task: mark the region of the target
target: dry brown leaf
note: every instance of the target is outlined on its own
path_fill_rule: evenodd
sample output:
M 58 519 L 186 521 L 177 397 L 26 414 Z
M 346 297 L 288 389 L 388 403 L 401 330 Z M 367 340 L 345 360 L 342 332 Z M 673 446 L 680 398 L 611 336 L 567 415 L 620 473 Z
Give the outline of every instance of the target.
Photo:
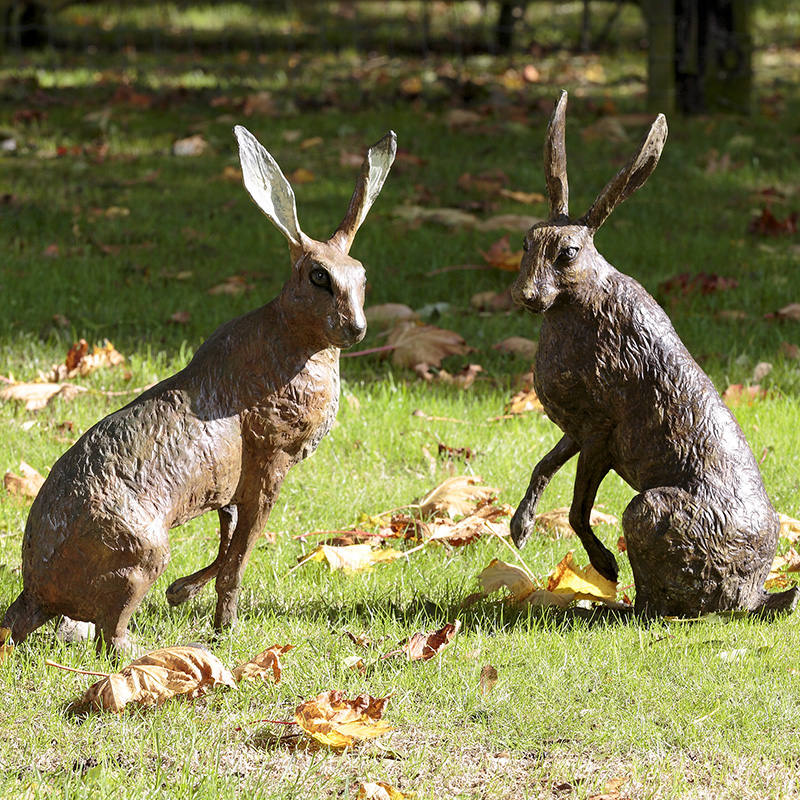
M 524 600 L 536 590 L 540 588 L 523 568 L 494 558 L 488 566 L 483 569 L 478 578 L 484 596 L 493 593 L 501 588 L 507 588 L 518 602 Z
M 548 578 L 547 590 L 556 594 L 567 593 L 572 594 L 574 598 L 607 603 L 612 603 L 616 602 L 617 583 L 608 580 L 598 573 L 596 569 L 590 564 L 584 569 L 574 563 L 574 551 L 570 551 L 555 568 Z
M 480 251 L 484 259 L 491 267 L 503 270 L 515 272 L 519 270 L 523 252 L 522 250 L 516 251 L 511 250 L 510 245 L 509 236 L 505 235 L 491 245 L 488 251 Z
M 499 313 L 513 310 L 517 307 L 511 295 L 510 287 L 500 292 L 496 292 L 491 290 L 477 293 L 471 297 L 470 302 L 471 306 L 481 311 L 486 311 Z
M 228 277 L 224 282 L 213 287 L 206 292 L 210 295 L 237 295 L 252 290 L 253 286 L 247 283 L 243 277 L 238 275 L 234 275 Z
M 461 625 L 460 619 L 453 623 L 447 623 L 440 629 L 428 632 L 419 632 L 410 637 L 408 641 L 397 649 L 385 654 L 383 658 L 399 655 L 405 655 L 409 661 L 428 660 L 442 652 L 451 642 L 460 629 Z
M 281 681 L 282 667 L 279 657 L 295 648 L 290 644 L 282 646 L 275 644 L 251 659 L 235 667 L 232 672 L 234 679 L 238 682 L 245 680 L 272 679 L 276 685 Z
M 751 405 L 758 400 L 762 400 L 768 398 L 768 392 L 758 384 L 746 386 L 740 383 L 730 385 L 725 389 L 721 395 L 724 402 L 730 407 L 735 407 L 744 404 Z
M 68 384 L 49 382 L 45 383 L 17 383 L 0 390 L 0 400 L 14 400 L 24 403 L 26 410 L 33 411 L 42 409 L 52 400 L 58 396 L 67 402 L 80 393 L 89 390 L 85 388 Z
M 397 303 L 386 303 L 377 305 L 370 306 L 364 309 L 364 313 L 368 324 L 382 326 L 395 323 L 400 320 L 414 320 L 418 319 L 418 315 L 408 305 Z
M 501 230 L 508 230 L 526 233 L 533 226 L 543 221 L 542 218 L 529 215 L 509 214 L 498 214 L 478 222 L 476 227 L 480 230 L 487 232 Z
M 771 573 L 775 573 L 779 571 L 788 572 L 800 572 L 800 554 L 794 548 L 790 548 L 784 555 L 776 555 L 771 566 Z
M 427 517 L 439 514 L 446 514 L 452 517 L 467 515 L 473 513 L 479 503 L 486 501 L 500 493 L 498 488 L 479 485 L 482 480 L 479 476 L 454 476 L 445 480 L 422 498 L 419 503 L 421 516 Z
M 235 687 L 235 682 L 231 673 L 215 655 L 199 647 L 177 646 L 157 650 L 146 654 L 118 672 L 110 674 L 88 688 L 79 702 L 83 705 L 90 705 L 98 709 L 119 713 L 130 703 L 141 705 L 158 705 L 175 696 L 185 695 L 190 699 L 204 694 L 208 688 L 221 685 Z
M 172 148 L 173 155 L 184 157 L 194 157 L 199 156 L 206 152 L 211 147 L 201 134 L 197 134 L 174 142 Z
M 434 371 L 429 364 L 423 363 L 419 363 L 412 366 L 419 378 L 429 383 L 441 383 L 465 390 L 469 389 L 474 383 L 480 373 L 484 371 L 480 364 L 469 364 L 462 368 L 459 372 L 454 375 L 443 369 Z
M 485 695 L 490 693 L 496 684 L 498 679 L 498 673 L 496 668 L 491 665 L 485 665 L 482 669 L 480 675 L 480 687 L 481 693 Z
M 787 539 L 789 542 L 794 543 L 800 542 L 800 520 L 795 519 L 779 512 L 780 528 L 780 536 Z
M 507 353 L 518 355 L 530 361 L 534 358 L 538 350 L 538 342 L 524 337 L 517 336 L 513 336 L 491 346 L 497 351 Z
M 566 538 L 576 535 L 569 522 L 570 507 L 559 507 L 548 511 L 537 514 L 535 520 L 538 526 L 550 532 L 555 539 Z M 619 520 L 614 515 L 605 513 L 592 507 L 590 514 L 590 525 L 594 526 L 602 524 L 619 525 Z
M 366 694 L 359 695 L 352 700 L 348 700 L 342 691 L 334 690 L 320 693 L 317 697 L 298 705 L 295 711 L 295 720 L 300 727 L 317 741 L 324 745 L 335 747 L 351 746 L 358 740 L 373 738 L 389 732 L 395 728 L 380 720 L 390 696 L 376 699 Z
M 505 408 L 505 413 L 509 414 L 518 415 L 533 412 L 540 413 L 544 413 L 544 408 L 534 389 L 519 391 L 510 399 Z
M 366 570 L 378 563 L 392 561 L 404 554 L 390 548 L 375 549 L 370 544 L 358 544 L 339 546 L 333 546 L 322 544 L 300 559 L 298 566 L 310 561 L 327 562 L 331 571 L 340 569 L 346 572 L 357 572 Z
M 89 346 L 85 339 L 81 339 L 69 349 L 63 364 L 53 365 L 51 372 L 47 377 L 54 381 L 70 379 L 80 376 L 86 376 L 99 369 L 119 366 L 125 362 L 125 357 L 117 351 L 113 344 L 107 340 L 102 347 L 94 346 L 89 353 Z
M 502 196 L 524 204 L 534 204 L 547 202 L 547 198 L 539 192 L 529 192 L 509 190 L 501 188 L 498 193 Z
M 263 90 L 246 96 L 242 108 L 242 113 L 246 116 L 251 116 L 255 114 L 262 114 L 269 115 L 275 113 L 275 108 L 272 100 L 272 96 L 269 91 Z
M 366 782 L 359 785 L 359 789 L 356 800 L 404 800 L 415 797 L 415 793 L 403 792 L 394 787 L 389 784 L 382 782 Z
M 413 368 L 415 364 L 424 363 L 440 368 L 443 357 L 451 355 L 463 355 L 473 351 L 458 333 L 431 325 L 421 325 L 408 320 L 399 322 L 387 336 L 386 344 L 394 347 L 391 358 L 393 364 L 400 367 Z
M 292 185 L 305 184 L 314 182 L 316 178 L 315 174 L 307 168 L 300 167 L 291 172 L 287 177 Z
M 441 541 L 453 546 L 463 546 L 471 543 L 486 534 L 504 537 L 510 535 L 509 526 L 507 519 L 513 514 L 513 509 L 507 504 L 496 505 L 489 499 L 479 504 L 473 513 L 456 522 L 447 518 L 439 519 L 430 523 L 426 539 L 430 541 Z
M 765 315 L 766 318 L 772 318 L 780 320 L 800 321 L 800 303 L 796 302 L 792 302 L 774 312 Z
M 29 498 L 35 498 L 45 481 L 45 479 L 35 468 L 21 460 L 19 469 L 22 475 L 17 475 L 9 471 L 4 476 L 4 486 L 7 492 L 12 495 Z

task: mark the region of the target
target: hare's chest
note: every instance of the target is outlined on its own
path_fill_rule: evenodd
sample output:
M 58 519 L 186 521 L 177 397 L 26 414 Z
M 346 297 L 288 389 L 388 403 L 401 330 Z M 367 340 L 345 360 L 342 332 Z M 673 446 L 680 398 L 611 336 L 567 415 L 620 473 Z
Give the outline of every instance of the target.
M 281 452 L 289 455 L 293 462 L 299 461 L 311 454 L 334 424 L 339 405 L 339 378 L 338 371 L 316 369 L 312 365 L 296 375 L 248 413 L 245 422 L 246 436 L 249 446 L 270 454 Z

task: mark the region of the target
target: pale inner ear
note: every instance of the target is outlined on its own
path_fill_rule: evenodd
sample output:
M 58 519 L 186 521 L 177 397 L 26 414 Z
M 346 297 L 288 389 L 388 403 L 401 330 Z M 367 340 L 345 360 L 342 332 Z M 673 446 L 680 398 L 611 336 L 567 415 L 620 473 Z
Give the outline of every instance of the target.
M 239 146 L 239 155 L 242 168 L 244 185 L 253 200 L 263 212 L 283 234 L 289 242 L 292 250 L 301 247 L 303 235 L 297 219 L 295 196 L 291 186 L 273 157 L 245 127 L 237 125 L 234 130 Z

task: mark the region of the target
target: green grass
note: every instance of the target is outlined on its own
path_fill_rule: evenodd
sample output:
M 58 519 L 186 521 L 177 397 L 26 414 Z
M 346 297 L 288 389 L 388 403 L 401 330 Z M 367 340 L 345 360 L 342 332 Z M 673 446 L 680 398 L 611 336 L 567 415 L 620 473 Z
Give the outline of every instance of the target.
M 354 797 L 361 780 L 382 780 L 426 798 L 589 797 L 619 778 L 621 797 L 797 798 L 798 615 L 770 624 L 740 618 L 724 623 L 642 622 L 514 608 L 493 598 L 462 608 L 491 558 L 512 558 L 502 543 L 485 539 L 462 549 L 431 548 L 364 574 L 345 576 L 316 563 L 288 572 L 312 545 L 293 536 L 354 525 L 361 517 L 412 502 L 453 472 L 479 475 L 513 506 L 524 493 L 532 466 L 560 437 L 555 425 L 536 415 L 497 421 L 529 363 L 490 347 L 508 335 L 537 336 L 539 319 L 522 313 L 478 314 L 469 303 L 475 292 L 506 288 L 514 275 L 492 269 L 428 274 L 450 265 L 475 264 L 501 233 L 410 225 L 392 215 L 398 205 L 463 206 L 483 216 L 547 211 L 458 187 L 461 174 L 501 170 L 513 190 L 542 191 L 541 144 L 550 106 L 560 87 L 569 88 L 568 147 L 573 213 L 581 213 L 637 144 L 645 123 L 630 126 L 628 142 L 582 136 L 609 102 L 620 115 L 641 110 L 644 54 L 628 46 L 611 58 L 548 53 L 537 62 L 542 82 L 522 86 L 508 76 L 528 61 L 464 57 L 453 72 L 444 62 L 363 58 L 346 48 L 337 55 L 229 59 L 218 54 L 122 57 L 46 53 L 0 64 L 0 131 L 17 142 L 17 151 L 0 156 L 0 374 L 28 382 L 62 360 L 74 340 L 113 341 L 128 363 L 76 381 L 93 391 L 37 412 L 0 404 L 0 469 L 16 471 L 21 458 L 44 472 L 83 431 L 142 387 L 179 369 L 217 325 L 274 297 L 290 268 L 283 239 L 223 170 L 237 165 L 231 126 L 243 122 L 270 149 L 287 174 L 303 165 L 317 180 L 295 187 L 301 227 L 322 238 L 339 224 L 352 190 L 356 169 L 340 164 L 340 151 L 359 152 L 392 127 L 410 158 L 399 159 L 352 250 L 369 272 L 368 304 L 406 302 L 415 308 L 444 303 L 429 321 L 460 332 L 476 352 L 444 362 L 452 373 L 471 360 L 485 368 L 472 390 L 427 385 L 375 355 L 342 359 L 343 396 L 337 425 L 311 459 L 291 470 L 268 524 L 278 541 L 260 541 L 246 573 L 237 630 L 217 640 L 212 637 L 213 588 L 175 610 L 162 597 L 169 582 L 207 563 L 216 553 L 217 519 L 211 514 L 172 532 L 172 561 L 134 617 L 131 631 L 144 649 L 191 641 L 206 643 L 230 667 L 276 642 L 293 644 L 280 685 L 248 685 L 200 700 L 120 715 L 70 715 L 66 708 L 93 679 L 45 666 L 45 659 L 96 671 L 112 668 L 89 644 L 62 645 L 49 625 L 39 630 L 0 667 L 0 797 Z M 601 253 L 652 291 L 720 391 L 731 383 L 751 383 L 759 361 L 774 365 L 762 383 L 771 397 L 735 408 L 777 510 L 800 517 L 800 372 L 781 344 L 800 345 L 799 324 L 763 316 L 800 298 L 797 236 L 761 238 L 746 231 L 770 188 L 774 214 L 782 219 L 800 206 L 800 96 L 788 65 L 796 53 L 774 49 L 759 60 L 758 103 L 750 118 L 672 119 L 664 158 L 646 187 L 613 215 L 596 238 Z M 294 748 L 276 738 L 283 728 L 260 720 L 290 719 L 298 702 L 331 688 L 392 696 L 386 713 L 396 732 L 345 754 Z M 20 590 L 20 546 L 29 504 L 0 491 L 0 608 Z M 376 658 L 404 637 L 460 619 L 462 630 L 443 654 L 423 664 Z M 684 271 L 736 278 L 739 286 L 713 295 L 666 293 L 660 284 Z M 545 576 L 570 547 L 587 563 L 576 540 L 551 541 L 542 533 L 521 553 L 534 572 Z M 349 631 L 382 640 L 365 675 L 346 669 L 344 658 L 360 652 L 343 633 Z M 613 473 L 603 482 L 597 502 L 619 517 L 633 492 Z M 574 463 L 555 475 L 541 509 L 570 504 Z M 211 149 L 198 159 L 171 156 L 173 141 L 200 132 Z M 271 91 L 275 112 L 245 117 L 237 102 L 257 91 Z M 206 291 L 231 275 L 242 275 L 253 288 L 242 296 L 209 295 Z M 449 126 L 447 110 L 465 105 L 483 115 L 479 125 Z M 438 443 L 474 451 L 469 463 L 437 460 Z M 498 668 L 498 683 L 488 695 L 480 692 L 480 670 L 488 663 Z M 602 525 L 597 533 L 614 550 L 620 530 Z M 728 154 L 731 167 L 708 174 L 707 163 Z M 127 85 L 148 102 L 112 99 Z M 632 582 L 627 558 L 619 555 L 622 585 Z M 191 314 L 186 326 L 166 322 L 180 309 Z M 318 136 L 324 143 L 301 151 L 299 142 Z M 408 77 L 420 78 L 421 91 L 408 94 Z M 384 342 L 375 328 L 362 347 Z M 732 309 L 745 315 L 733 322 L 718 313 Z

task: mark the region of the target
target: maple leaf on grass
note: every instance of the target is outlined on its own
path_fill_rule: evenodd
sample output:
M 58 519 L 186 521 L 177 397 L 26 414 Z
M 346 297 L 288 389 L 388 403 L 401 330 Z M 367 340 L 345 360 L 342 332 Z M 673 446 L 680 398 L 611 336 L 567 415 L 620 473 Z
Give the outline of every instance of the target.
M 279 657 L 295 648 L 290 644 L 281 646 L 276 644 L 260 653 L 248 661 L 238 665 L 232 672 L 234 679 L 238 682 L 245 680 L 272 679 L 275 684 L 279 683 L 282 675 L 282 667 Z
M 419 510 L 422 516 L 428 517 L 440 514 L 445 514 L 451 516 L 462 516 L 470 514 L 480 502 L 486 501 L 500 493 L 498 488 L 479 485 L 482 480 L 479 476 L 454 476 L 445 480 L 422 498 L 419 502 Z
M 298 563 L 293 570 L 311 561 L 327 562 L 331 571 L 340 570 L 347 572 L 359 572 L 370 568 L 377 563 L 392 561 L 405 554 L 390 548 L 376 549 L 367 543 L 341 546 L 320 545 L 309 553 L 301 557 Z
M 141 705 L 158 705 L 176 696 L 183 695 L 190 699 L 200 696 L 210 688 L 221 685 L 235 687 L 236 683 L 231 673 L 213 653 L 198 647 L 186 646 L 175 646 L 155 650 L 135 660 L 118 672 L 109 674 L 88 688 L 78 704 L 85 705 L 119 714 L 130 703 Z
M 344 693 L 336 689 L 320 693 L 317 697 L 297 705 L 294 717 L 297 724 L 308 734 L 321 744 L 332 747 L 344 747 L 351 746 L 358 741 L 378 737 L 395 729 L 381 718 L 390 697 L 375 698 L 367 694 L 361 694 L 351 700 L 347 699 Z
M 429 660 L 444 650 L 451 642 L 460 629 L 461 625 L 460 619 L 452 623 L 447 623 L 442 628 L 428 632 L 419 632 L 413 635 L 400 647 L 385 654 L 382 659 L 401 655 L 405 655 L 409 661 Z
M 405 319 L 393 327 L 385 343 L 393 348 L 391 358 L 393 364 L 400 367 L 413 368 L 416 364 L 423 363 L 437 367 L 441 366 L 442 359 L 450 355 L 463 355 L 474 351 L 458 333 L 432 325 L 421 325 Z
M 25 462 L 21 460 L 20 467 L 21 476 L 9 471 L 4 476 L 4 487 L 9 494 L 28 498 L 35 498 L 44 482 L 45 478 L 36 469 Z

